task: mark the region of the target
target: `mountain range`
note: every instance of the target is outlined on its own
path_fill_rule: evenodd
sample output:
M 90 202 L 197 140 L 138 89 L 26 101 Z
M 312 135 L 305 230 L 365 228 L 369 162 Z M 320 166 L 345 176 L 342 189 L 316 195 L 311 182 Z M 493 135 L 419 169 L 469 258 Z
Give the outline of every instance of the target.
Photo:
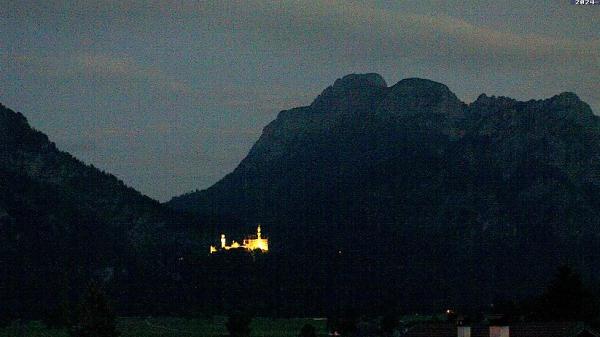
M 2 273 L 0 280 L 0 318 L 8 316 L 41 317 L 66 304 L 77 301 L 79 295 L 92 279 L 100 280 L 116 292 L 126 292 L 136 308 L 126 308 L 134 311 L 143 309 L 145 298 L 155 291 L 153 284 L 169 285 L 177 276 L 172 267 L 177 258 L 195 249 L 188 218 L 180 215 L 129 187 L 114 176 L 87 165 L 65 152 L 58 150 L 45 134 L 31 128 L 22 114 L 0 105 L 0 269 Z
M 379 74 L 351 74 L 335 81 L 308 106 L 283 111 L 270 123 L 238 167 L 210 188 L 176 197 L 164 205 L 143 195 L 114 177 L 59 150 L 44 134 L 31 128 L 23 115 L 0 104 L 0 280 L 0 320 L 7 317 L 46 317 L 70 310 L 90 280 L 101 283 L 115 301 L 119 314 L 160 314 L 231 309 L 246 297 L 273 314 L 323 313 L 342 307 L 363 308 L 392 304 L 410 310 L 437 310 L 448 307 L 489 305 L 500 299 L 517 299 L 539 293 L 561 263 L 576 267 L 588 282 L 596 282 L 600 276 L 600 120 L 576 94 L 565 92 L 547 99 L 522 102 L 510 98 L 481 95 L 469 105 L 461 101 L 443 84 L 413 77 L 389 86 Z M 208 244 L 217 244 L 221 232 L 235 238 L 252 233 L 259 222 L 270 241 L 270 252 L 263 257 L 208 256 Z
M 309 252 L 325 259 L 338 253 L 348 255 L 354 261 L 349 283 L 354 284 L 355 298 L 381 295 L 379 288 L 393 283 L 405 303 L 429 303 L 431 307 L 463 303 L 492 303 L 494 299 L 521 297 L 537 293 L 560 264 L 574 264 L 590 281 L 600 277 L 600 120 L 577 95 L 567 92 L 542 100 L 519 101 L 505 97 L 490 97 L 483 94 L 470 104 L 464 103 L 443 84 L 419 78 L 404 79 L 389 87 L 379 74 L 346 75 L 324 90 L 310 105 L 280 112 L 275 120 L 265 127 L 259 139 L 234 171 L 208 189 L 175 197 L 166 204 L 174 209 L 196 213 L 219 232 L 246 233 L 258 222 L 270 235 L 274 252 L 301 257 Z

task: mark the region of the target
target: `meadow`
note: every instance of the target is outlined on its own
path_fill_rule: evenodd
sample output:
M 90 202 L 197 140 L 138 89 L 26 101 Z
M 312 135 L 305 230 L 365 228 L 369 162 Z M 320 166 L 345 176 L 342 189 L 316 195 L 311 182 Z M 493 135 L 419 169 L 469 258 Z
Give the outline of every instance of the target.
M 192 318 L 154 317 L 143 318 L 137 317 L 122 317 L 117 320 L 117 327 L 121 333 L 121 337 L 173 337 L 178 336 L 201 337 L 219 337 L 228 335 L 225 325 L 227 318 L 220 316 L 209 318 Z M 323 336 L 327 334 L 326 327 L 326 320 L 317 318 L 301 318 L 277 319 L 256 317 L 251 323 L 251 337 L 295 337 L 299 335 L 300 330 L 304 324 L 310 324 L 315 327 L 318 335 Z M 0 329 L 0 337 L 20 337 L 21 332 L 23 337 L 68 337 L 67 331 L 63 329 L 49 329 L 43 323 L 35 321 L 27 324 L 19 329 L 16 323 Z

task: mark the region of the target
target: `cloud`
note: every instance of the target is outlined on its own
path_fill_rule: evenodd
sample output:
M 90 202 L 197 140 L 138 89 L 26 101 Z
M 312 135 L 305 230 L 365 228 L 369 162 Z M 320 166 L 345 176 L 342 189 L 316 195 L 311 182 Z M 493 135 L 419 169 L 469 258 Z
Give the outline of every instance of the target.
M 208 48 L 224 55 L 237 54 L 230 62 L 242 63 L 266 57 L 262 62 L 278 63 L 285 59 L 288 67 L 339 69 L 335 76 L 343 76 L 342 71 L 359 71 L 370 67 L 390 73 L 419 68 L 437 69 L 444 73 L 486 73 L 489 77 L 510 75 L 528 82 L 545 77 L 539 71 L 550 72 L 560 68 L 583 82 L 568 90 L 599 92 L 596 80 L 600 75 L 600 38 L 563 38 L 551 33 L 544 34 L 534 33 L 518 34 L 472 23 L 463 18 L 452 16 L 442 11 L 429 15 L 389 9 L 364 2 L 333 0 L 302 1 L 298 0 L 266 1 L 233 0 L 225 1 L 137 1 L 81 1 L 74 5 L 54 0 L 43 4 L 29 1 L 17 2 L 6 10 L 7 16 L 24 18 L 52 26 L 86 27 L 91 25 L 112 31 L 127 31 L 149 43 L 148 36 L 164 35 L 176 39 L 188 36 L 178 44 L 194 50 Z M 218 86 L 200 88 L 179 76 L 166 76 L 163 69 L 148 67 L 141 69 L 130 60 L 110 55 L 84 55 L 80 61 L 90 71 L 111 73 L 116 76 L 132 75 L 136 78 L 155 82 L 176 93 L 199 98 L 199 103 L 225 99 L 224 103 L 238 109 L 259 102 L 269 102 L 268 96 L 261 100 L 253 96 L 221 97 Z M 253 83 L 271 91 L 270 84 Z M 562 81 L 557 72 L 552 80 Z M 261 63 L 253 62 L 257 72 Z M 575 17 L 572 13 L 565 12 L 565 16 Z
M 578 92 L 594 106 L 596 111 L 600 112 L 600 101 L 596 95 L 600 90 L 600 38 L 558 36 L 552 33 L 517 33 L 475 24 L 463 19 L 440 13 L 428 15 L 390 10 L 359 2 L 335 0 L 305 1 L 241 1 L 226 1 L 184 2 L 170 8 L 170 18 L 199 20 L 216 30 L 221 29 L 227 33 L 227 47 L 247 52 L 251 55 L 268 55 L 275 62 L 284 58 L 294 66 L 302 68 L 349 69 L 345 71 L 382 70 L 390 74 L 419 69 L 433 70 L 442 76 L 458 78 L 462 75 L 474 77 L 483 82 L 492 82 L 496 78 L 512 78 L 514 88 L 505 94 L 521 93 L 535 97 L 543 97 L 567 90 Z M 569 12 L 565 8 L 565 25 L 578 23 L 579 16 Z M 530 83 L 530 87 L 521 87 L 525 83 Z
M 575 55 L 598 58 L 600 43 L 599 39 L 578 41 L 549 35 L 531 34 L 522 35 L 474 25 L 463 19 L 442 14 L 426 15 L 383 9 L 363 2 L 332 0 L 302 1 L 298 0 L 266 1 L 233 0 L 225 1 L 108 1 L 79 1 L 75 4 L 58 1 L 41 2 L 25 1 L 10 3 L 4 11 L 6 18 L 23 18 L 37 20 L 49 25 L 57 25 L 61 23 L 102 23 L 108 25 L 126 24 L 130 27 L 141 26 L 146 29 L 154 29 L 146 25 L 153 21 L 156 25 L 177 23 L 184 28 L 191 28 L 190 24 L 203 28 L 222 29 L 231 34 L 232 43 L 241 42 L 245 40 L 234 41 L 236 37 L 253 37 L 247 43 L 266 41 L 282 46 L 297 47 L 308 44 L 345 47 L 364 42 L 364 49 L 376 45 L 382 50 L 389 49 L 397 55 L 438 55 L 451 50 L 458 55 L 481 55 L 503 57 L 510 55 L 530 57 L 547 57 Z M 417 46 L 434 45 L 439 47 L 432 50 L 419 50 L 404 42 L 411 42 Z M 451 42 L 455 46 L 464 48 L 453 48 L 444 42 Z
M 312 1 L 237 1 L 182 2 L 171 8 L 172 17 L 198 18 L 227 29 L 233 36 L 251 38 L 234 40 L 239 43 L 267 42 L 282 47 L 282 52 L 313 46 L 327 47 L 344 53 L 347 58 L 368 56 L 371 49 L 373 57 L 388 54 L 401 57 L 412 56 L 425 56 L 430 57 L 453 56 L 453 62 L 464 56 L 491 57 L 490 62 L 504 60 L 509 56 L 559 61 L 564 62 L 567 56 L 578 56 L 597 59 L 599 55 L 600 40 L 596 39 L 579 41 L 536 34 L 521 35 L 477 26 L 465 20 L 441 14 L 431 15 L 422 15 L 383 9 L 351 1 L 328 0 Z M 324 50 L 307 49 L 307 53 Z M 428 46 L 433 48 L 421 49 Z
M 379 72 L 391 84 L 405 77 L 424 77 L 445 83 L 466 102 L 482 93 L 511 96 L 518 99 L 545 98 L 563 91 L 574 91 L 600 114 L 600 33 L 590 31 L 597 20 L 592 8 L 577 8 L 559 1 L 534 6 L 501 0 L 481 2 L 450 0 L 411 1 L 287 0 L 268 1 L 242 0 L 112 0 L 48 1 L 22 0 L 5 3 L 0 12 L 0 29 L 4 34 L 0 46 L 1 77 L 5 85 L 0 92 L 2 101 L 24 111 L 39 129 L 60 135 L 57 142 L 98 166 L 127 177 L 126 181 L 157 198 L 167 199 L 172 195 L 210 184 L 236 166 L 267 123 L 281 110 L 307 104 L 337 78 L 351 72 Z M 162 182 L 159 189 L 139 172 L 150 172 L 174 183 Z M 146 161 L 160 153 L 160 157 L 151 165 Z M 170 177 L 162 172 L 176 172 L 177 179 Z M 130 155 L 135 145 L 137 156 Z
M 76 55 L 73 57 L 76 67 L 79 67 L 81 71 L 85 72 L 89 75 L 118 76 L 137 77 L 150 78 L 160 74 L 158 71 L 148 72 L 143 70 L 129 58 L 125 57 L 117 57 L 105 54 L 93 54 L 88 53 L 84 54 Z
M 48 77 L 52 79 L 86 80 L 92 83 L 110 83 L 124 89 L 132 86 L 133 83 L 139 83 L 156 88 L 161 91 L 167 91 L 172 94 L 177 94 L 191 96 L 200 96 L 201 92 L 188 83 L 169 75 L 158 67 L 143 65 L 130 56 L 126 55 L 117 55 L 105 53 L 96 53 L 87 52 L 68 55 L 41 55 L 31 54 L 11 55 L 4 58 L 6 62 L 12 63 L 15 68 L 31 72 L 39 77 Z

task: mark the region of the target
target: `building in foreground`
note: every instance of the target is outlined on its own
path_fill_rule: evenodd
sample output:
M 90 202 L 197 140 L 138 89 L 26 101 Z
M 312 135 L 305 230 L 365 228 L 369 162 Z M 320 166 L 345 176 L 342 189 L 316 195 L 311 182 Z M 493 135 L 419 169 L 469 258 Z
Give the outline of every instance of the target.
M 477 324 L 473 325 L 439 324 L 419 324 L 410 328 L 404 333 L 402 337 L 600 337 L 600 335 L 585 324 L 578 322 L 543 322 L 539 323 L 531 322 L 519 322 L 505 325 L 495 324 L 491 325 Z
M 242 244 L 241 244 L 234 240 L 230 245 L 227 245 L 227 240 L 225 234 L 221 234 L 220 243 L 220 247 L 210 246 L 210 254 L 215 253 L 219 251 L 226 251 L 232 249 L 244 249 L 250 251 L 260 250 L 262 252 L 267 252 L 269 249 L 269 242 L 267 237 L 263 237 L 261 231 L 261 227 L 262 226 L 258 225 L 256 235 L 250 235 L 243 239 Z

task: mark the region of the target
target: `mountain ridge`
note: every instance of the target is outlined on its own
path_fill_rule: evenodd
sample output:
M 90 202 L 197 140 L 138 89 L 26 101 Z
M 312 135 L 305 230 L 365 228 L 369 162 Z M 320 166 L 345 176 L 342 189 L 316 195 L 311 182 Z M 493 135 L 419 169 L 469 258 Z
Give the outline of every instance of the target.
M 600 120 L 577 95 L 567 92 L 542 100 L 518 101 L 510 98 L 481 96 L 470 104 L 463 103 L 444 84 L 422 79 L 405 79 L 390 87 L 372 86 L 369 81 L 332 96 L 329 88 L 311 105 L 283 111 L 264 128 L 262 135 L 236 169 L 208 189 L 174 198 L 166 204 L 174 209 L 189 211 L 211 219 L 214 232 L 242 232 L 259 222 L 269 229 L 274 252 L 301 257 L 308 250 L 325 258 L 336 251 L 352 252 L 371 262 L 372 283 L 382 286 L 391 280 L 406 290 L 411 303 L 420 303 L 416 284 L 432 291 L 424 299 L 449 303 L 490 303 L 495 296 L 525 296 L 534 292 L 560 263 L 570 263 L 582 270 L 587 278 L 600 279 L 600 271 L 596 266 L 600 259 Z M 450 266 L 463 265 L 463 274 L 457 275 Z M 354 279 L 356 287 L 366 287 L 364 280 Z M 434 282 L 435 276 L 446 281 L 444 285 Z M 390 276 L 399 267 L 402 273 Z M 500 272 L 508 268 L 512 270 L 510 274 Z
M 127 292 L 131 302 L 118 298 L 118 309 L 124 313 L 135 312 L 144 306 L 144 302 L 158 285 L 167 286 L 176 282 L 179 273 L 171 268 L 175 260 L 197 249 L 196 244 L 189 238 L 192 219 L 180 215 L 123 183 L 116 177 L 85 164 L 66 152 L 60 151 L 46 135 L 30 127 L 24 115 L 0 104 L 0 256 L 0 269 L 7 271 L 0 282 L 0 296 L 5 304 L 0 311 L 0 320 L 9 317 L 45 317 L 67 303 L 74 303 L 90 281 L 94 280 L 113 293 Z
M 374 87 L 381 90 L 387 89 L 391 91 L 387 95 L 394 94 L 393 88 L 410 89 L 415 87 L 420 88 L 429 88 L 434 87 L 440 92 L 448 95 L 452 102 L 458 105 L 466 111 L 475 109 L 480 110 L 489 109 L 491 104 L 492 111 L 485 111 L 485 114 L 496 113 L 503 109 L 508 109 L 517 107 L 521 107 L 528 104 L 544 104 L 557 103 L 561 105 L 576 105 L 578 111 L 584 113 L 580 117 L 590 118 L 595 116 L 592 111 L 590 106 L 584 102 L 573 92 L 563 92 L 545 99 L 521 101 L 505 96 L 488 96 L 484 93 L 480 94 L 476 100 L 467 104 L 458 99 L 454 93 L 444 84 L 431 80 L 419 78 L 406 78 L 389 87 L 381 75 L 375 73 L 359 74 L 353 73 L 338 79 L 330 86 L 325 89 L 310 105 L 281 111 L 277 115 L 276 119 L 263 128 L 263 135 L 271 135 L 273 132 L 274 124 L 281 120 L 296 118 L 301 114 L 310 119 L 311 116 L 306 116 L 307 109 L 312 108 L 318 109 L 323 96 L 329 96 L 333 88 L 337 87 L 345 87 L 345 83 L 361 83 L 352 89 L 363 89 L 365 85 Z M 182 196 L 200 193 L 205 190 L 199 191 L 194 191 L 186 193 L 180 196 L 174 197 L 165 204 L 176 205 L 176 200 Z M 256 146 L 260 143 L 260 138 L 249 151 L 250 156 L 255 150 Z M 373 82 L 378 82 L 378 85 L 372 85 Z

